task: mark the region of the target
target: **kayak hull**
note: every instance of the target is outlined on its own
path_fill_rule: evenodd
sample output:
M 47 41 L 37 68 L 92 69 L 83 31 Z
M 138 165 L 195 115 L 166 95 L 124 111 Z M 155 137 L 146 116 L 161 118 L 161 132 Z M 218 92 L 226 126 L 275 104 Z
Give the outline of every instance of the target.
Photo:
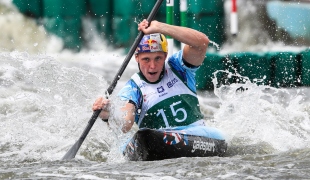
M 219 156 L 223 156 L 227 149 L 227 144 L 224 139 L 220 138 L 206 137 L 208 136 L 202 135 L 203 136 L 189 134 L 184 130 L 159 130 L 149 129 L 141 129 L 137 131 L 127 145 L 124 151 L 124 155 L 131 161 L 149 161 L 167 159 L 183 157 L 198 157 Z

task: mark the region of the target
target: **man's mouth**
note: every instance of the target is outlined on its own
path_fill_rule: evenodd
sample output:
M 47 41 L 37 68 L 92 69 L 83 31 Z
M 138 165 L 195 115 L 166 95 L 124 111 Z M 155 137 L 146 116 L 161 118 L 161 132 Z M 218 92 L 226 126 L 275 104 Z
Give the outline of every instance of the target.
M 149 72 L 150 75 L 154 75 L 158 73 L 156 72 Z

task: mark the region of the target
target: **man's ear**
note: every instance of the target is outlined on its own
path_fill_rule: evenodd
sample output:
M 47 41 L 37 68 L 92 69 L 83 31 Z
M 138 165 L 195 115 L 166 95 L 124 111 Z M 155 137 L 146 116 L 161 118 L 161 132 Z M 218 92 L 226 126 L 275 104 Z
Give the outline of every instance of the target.
M 138 61 L 138 54 L 135 54 L 135 59 L 137 63 Z

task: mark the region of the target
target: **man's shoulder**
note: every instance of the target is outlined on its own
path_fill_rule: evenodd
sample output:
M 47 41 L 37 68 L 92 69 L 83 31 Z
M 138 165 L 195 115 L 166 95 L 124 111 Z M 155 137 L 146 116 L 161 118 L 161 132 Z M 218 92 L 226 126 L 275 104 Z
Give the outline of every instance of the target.
M 119 97 L 123 100 L 131 100 L 136 103 L 138 102 L 138 100 L 140 97 L 141 96 L 137 86 L 135 82 L 131 79 L 129 80 L 128 80 L 126 84 L 121 88 L 118 94 Z
M 171 56 L 169 57 L 167 62 L 170 66 L 172 68 L 177 70 L 182 69 L 182 52 L 181 50 L 175 53 Z
M 133 79 L 132 78 L 128 80 L 125 85 L 122 89 L 130 89 L 138 87 L 137 86 L 137 85 Z

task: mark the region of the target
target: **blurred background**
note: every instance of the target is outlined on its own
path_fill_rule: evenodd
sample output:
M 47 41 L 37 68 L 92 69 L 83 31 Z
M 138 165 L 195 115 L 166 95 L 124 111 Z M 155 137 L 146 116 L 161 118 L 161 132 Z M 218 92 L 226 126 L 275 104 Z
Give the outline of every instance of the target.
M 156 16 L 157 20 L 196 29 L 207 34 L 211 41 L 206 60 L 203 65 L 197 73 L 198 89 L 205 90 L 213 90 L 213 84 L 211 80 L 216 70 L 221 69 L 230 73 L 221 72 L 216 74 L 220 84 L 229 84 L 243 81 L 237 77 L 227 79 L 228 73 L 239 74 L 248 77 L 259 84 L 270 85 L 276 87 L 287 87 L 306 86 L 310 85 L 310 64 L 305 60 L 309 58 L 310 32 L 310 10 L 310 4 L 308 0 L 209 0 L 174 0 L 174 5 L 171 12 L 164 2 Z M 137 35 L 137 23 L 147 17 L 156 0 L 79 0 L 72 1 L 67 0 L 0 0 L 0 23 L 2 28 L 0 36 L 0 51 L 26 51 L 30 53 L 50 53 L 69 52 L 77 55 L 82 52 L 97 51 L 108 48 L 115 50 L 120 50 L 121 54 L 126 54 Z M 174 42 L 174 49 L 180 49 L 180 43 Z M 181 10 L 180 3 L 185 3 L 185 10 Z

